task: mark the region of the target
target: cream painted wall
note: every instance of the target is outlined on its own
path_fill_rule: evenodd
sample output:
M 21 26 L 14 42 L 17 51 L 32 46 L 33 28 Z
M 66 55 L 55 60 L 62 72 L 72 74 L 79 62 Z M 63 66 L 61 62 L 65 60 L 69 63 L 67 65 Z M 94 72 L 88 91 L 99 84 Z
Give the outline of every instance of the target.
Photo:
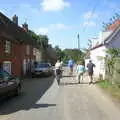
M 106 51 L 106 47 L 104 46 L 102 46 L 100 47 L 90 51 L 90 57 L 93 62 L 96 66 L 94 69 L 94 76 L 95 78 L 99 78 L 99 75 L 102 75 L 104 79 L 105 75 L 105 68 L 104 61 L 105 63 L 104 58 L 106 56 L 106 52 L 104 51 Z

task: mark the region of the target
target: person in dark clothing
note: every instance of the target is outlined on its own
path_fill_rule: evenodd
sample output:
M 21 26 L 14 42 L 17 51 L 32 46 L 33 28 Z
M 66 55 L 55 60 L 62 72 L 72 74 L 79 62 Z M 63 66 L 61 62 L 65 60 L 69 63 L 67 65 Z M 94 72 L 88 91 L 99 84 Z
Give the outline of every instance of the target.
M 89 84 L 93 83 L 93 75 L 94 71 L 93 68 L 95 67 L 95 63 L 94 65 L 91 60 L 90 60 L 88 64 L 87 65 L 89 78 Z

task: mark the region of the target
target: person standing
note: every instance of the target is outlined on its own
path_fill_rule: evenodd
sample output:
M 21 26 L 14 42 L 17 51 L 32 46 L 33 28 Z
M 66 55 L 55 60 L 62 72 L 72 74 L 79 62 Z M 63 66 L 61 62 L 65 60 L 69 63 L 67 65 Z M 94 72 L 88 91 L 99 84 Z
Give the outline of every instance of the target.
M 83 80 L 83 75 L 85 71 L 85 68 L 83 62 L 78 62 L 77 69 L 77 78 L 79 85 L 80 83 L 80 81 Z
M 55 76 L 59 86 L 60 82 L 60 79 L 62 75 L 62 73 L 61 66 L 62 68 L 60 60 L 57 60 L 56 64 L 55 65 Z
M 89 62 L 87 65 L 89 78 L 89 84 L 93 83 L 93 75 L 94 71 L 93 68 L 95 67 L 95 63 L 94 65 L 90 59 Z
M 70 71 L 69 74 L 72 74 L 73 72 L 73 60 L 71 58 L 68 62 L 68 66 Z

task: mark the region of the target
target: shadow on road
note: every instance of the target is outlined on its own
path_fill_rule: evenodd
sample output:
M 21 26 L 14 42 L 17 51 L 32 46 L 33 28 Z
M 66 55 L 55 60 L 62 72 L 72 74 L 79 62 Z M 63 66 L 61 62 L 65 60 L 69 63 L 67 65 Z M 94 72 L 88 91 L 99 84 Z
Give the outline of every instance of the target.
M 56 104 L 35 104 L 34 108 L 41 108 L 42 107 L 43 108 L 56 106 Z
M 60 85 L 75 85 L 79 83 L 67 83 L 69 82 L 65 83 L 61 82 Z
M 76 82 L 78 83 L 67 83 L 69 82 L 63 83 L 61 81 L 60 85 L 76 85 L 85 84 L 89 84 L 86 82 L 87 83 L 84 82 L 80 83 Z
M 76 77 L 76 75 L 62 75 L 62 77 Z
M 26 80 L 24 81 L 23 86 L 23 92 L 21 96 L 17 97 L 13 97 L 6 100 L 1 103 L 0 104 L 0 115 L 5 115 L 9 114 L 22 110 L 28 110 L 33 108 L 34 109 L 41 108 L 39 107 L 44 107 L 55 106 L 55 104 L 36 104 L 45 93 L 50 87 L 54 81 L 54 78 L 52 77 L 48 77 L 50 78 L 43 78 L 35 79 L 37 78 Z

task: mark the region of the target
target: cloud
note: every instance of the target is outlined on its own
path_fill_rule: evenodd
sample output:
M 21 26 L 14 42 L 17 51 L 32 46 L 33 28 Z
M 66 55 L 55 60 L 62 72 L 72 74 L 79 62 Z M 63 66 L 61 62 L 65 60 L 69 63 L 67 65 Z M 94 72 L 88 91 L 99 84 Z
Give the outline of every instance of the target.
M 16 13 L 18 13 L 20 15 L 28 17 L 28 15 L 31 19 L 33 16 L 39 16 L 40 14 L 40 10 L 36 8 L 35 8 L 31 5 L 27 3 L 21 3 L 16 11 Z
M 98 25 L 94 22 L 92 21 L 88 22 L 90 21 L 85 21 L 83 24 L 84 28 L 85 26 L 92 27 L 96 27 Z
M 42 1 L 41 5 L 44 11 L 57 11 L 62 10 L 66 7 L 70 7 L 71 6 L 70 2 L 67 2 L 63 0 L 43 0 L 43 3 Z
M 84 14 L 84 19 L 97 18 L 99 16 L 91 11 L 89 11 Z
M 56 23 L 58 24 L 50 24 L 50 28 L 53 29 L 61 30 L 65 29 L 69 29 L 69 27 L 68 26 L 61 23 Z
M 38 34 L 47 35 L 49 30 L 50 29 L 46 27 L 43 27 L 35 29 L 35 32 Z
M 47 26 L 49 27 L 42 27 L 34 29 L 34 31 L 38 34 L 46 35 L 47 34 L 51 31 L 54 32 L 52 31 L 62 30 L 66 30 L 70 28 L 70 27 L 66 25 L 61 23 L 56 23 L 58 24 L 51 24 Z

